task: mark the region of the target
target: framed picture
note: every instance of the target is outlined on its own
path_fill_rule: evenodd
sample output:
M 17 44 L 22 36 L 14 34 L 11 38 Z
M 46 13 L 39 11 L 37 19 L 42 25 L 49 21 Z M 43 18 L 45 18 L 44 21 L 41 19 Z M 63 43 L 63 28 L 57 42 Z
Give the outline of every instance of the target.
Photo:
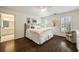
M 37 23 L 36 19 L 32 19 L 32 23 L 35 23 L 33 24 Z

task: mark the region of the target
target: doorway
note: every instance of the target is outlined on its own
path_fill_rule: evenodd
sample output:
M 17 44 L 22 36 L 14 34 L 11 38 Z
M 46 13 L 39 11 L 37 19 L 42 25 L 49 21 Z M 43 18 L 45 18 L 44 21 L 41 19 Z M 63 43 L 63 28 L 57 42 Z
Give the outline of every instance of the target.
M 1 28 L 0 32 L 1 42 L 9 41 L 10 40 L 14 39 L 14 15 L 2 13 L 0 13 L 0 30 Z

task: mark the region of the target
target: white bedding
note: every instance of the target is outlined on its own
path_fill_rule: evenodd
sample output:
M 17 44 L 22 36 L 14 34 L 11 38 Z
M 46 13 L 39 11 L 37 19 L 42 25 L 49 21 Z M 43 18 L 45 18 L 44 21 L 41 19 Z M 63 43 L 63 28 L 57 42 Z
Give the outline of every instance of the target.
M 53 37 L 53 28 L 51 27 L 47 27 L 49 28 L 45 28 L 33 29 L 27 29 L 26 33 L 26 37 L 38 44 L 40 45 L 44 43 L 44 42 L 48 40 L 52 37 Z

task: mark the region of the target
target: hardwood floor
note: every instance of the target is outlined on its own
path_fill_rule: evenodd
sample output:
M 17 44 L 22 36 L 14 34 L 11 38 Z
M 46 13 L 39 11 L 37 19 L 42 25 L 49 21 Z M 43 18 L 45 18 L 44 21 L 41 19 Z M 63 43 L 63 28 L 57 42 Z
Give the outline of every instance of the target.
M 48 41 L 41 45 L 38 45 L 32 41 L 26 38 L 22 38 L 14 40 L 9 41 L 2 43 L 0 43 L 0 50 L 1 52 L 8 51 L 8 52 L 11 51 L 22 52 L 26 52 L 24 51 L 29 52 L 77 52 L 77 50 L 76 45 L 66 40 L 66 38 L 54 35 L 56 36 L 53 37 Z

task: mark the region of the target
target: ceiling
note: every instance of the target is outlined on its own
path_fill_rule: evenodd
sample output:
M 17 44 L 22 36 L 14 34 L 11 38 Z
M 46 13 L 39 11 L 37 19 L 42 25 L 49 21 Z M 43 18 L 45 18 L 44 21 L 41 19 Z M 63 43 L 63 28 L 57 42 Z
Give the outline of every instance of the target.
M 45 7 L 48 9 L 46 11 L 42 12 L 40 6 L 5 6 L 5 8 L 13 9 L 14 10 L 24 13 L 29 14 L 35 16 L 42 17 L 51 15 L 61 13 L 70 11 L 74 10 L 79 9 L 79 7 L 77 6 L 49 6 Z

